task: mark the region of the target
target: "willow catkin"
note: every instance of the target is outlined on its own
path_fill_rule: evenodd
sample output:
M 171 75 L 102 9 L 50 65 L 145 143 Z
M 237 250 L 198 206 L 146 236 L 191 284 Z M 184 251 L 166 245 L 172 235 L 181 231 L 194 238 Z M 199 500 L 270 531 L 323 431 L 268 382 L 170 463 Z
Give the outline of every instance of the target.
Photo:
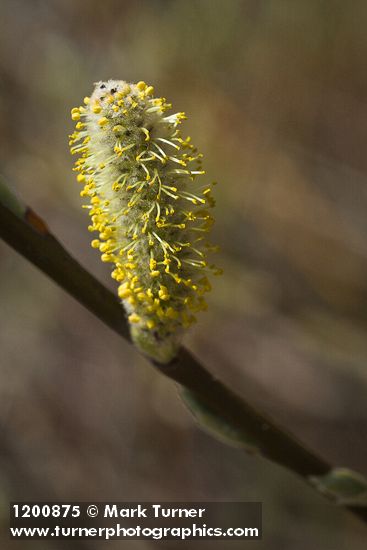
M 90 198 L 90 204 L 86 205 L 91 219 L 90 231 L 99 233 L 99 238 L 92 241 L 92 247 L 100 249 L 102 261 L 114 264 L 112 276 L 118 283 L 118 294 L 127 312 L 133 339 L 144 352 L 163 362 L 169 361 L 176 353 L 183 331 L 196 321 L 195 313 L 208 307 L 203 296 L 211 288 L 207 273 L 211 271 L 218 274 L 219 270 L 208 262 L 207 255 L 215 249 L 206 240 L 213 222 L 210 210 L 214 205 L 210 185 L 201 183 L 204 172 L 202 168 L 202 156 L 193 145 L 190 138 L 181 137 L 179 126 L 186 117 L 183 113 L 167 114 L 171 107 L 164 98 L 153 98 L 153 87 L 142 82 L 131 84 L 116 80 L 96 83 L 92 97 L 84 99 L 84 106 L 72 109 L 72 119 L 77 122 L 75 131 L 70 137 L 71 152 L 79 157 L 75 164 L 77 179 L 83 186 L 81 196 Z

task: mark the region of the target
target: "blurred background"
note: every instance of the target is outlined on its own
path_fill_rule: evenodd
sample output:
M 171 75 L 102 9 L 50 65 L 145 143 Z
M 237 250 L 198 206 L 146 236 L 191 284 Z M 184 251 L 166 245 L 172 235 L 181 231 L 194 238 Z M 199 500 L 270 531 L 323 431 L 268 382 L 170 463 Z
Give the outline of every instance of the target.
M 89 246 L 88 220 L 81 203 L 67 143 L 73 126 L 69 111 L 90 93 L 95 81 L 112 78 L 147 82 L 190 117 L 183 128 L 205 155 L 208 179 L 218 180 L 214 238 L 222 247 L 216 262 L 226 270 L 215 282 L 208 311 L 185 341 L 213 372 L 334 464 L 348 466 L 367 474 L 366 422 L 367 352 L 367 3 L 318 0 L 103 0 L 0 0 L 0 170 L 22 198 L 47 220 L 52 230 L 77 259 L 110 288 L 115 288 L 108 269 Z M 250 543 L 254 548 L 307 550 L 312 547 L 330 550 L 365 548 L 365 530 L 353 517 L 331 506 L 300 481 L 276 465 L 226 447 L 198 429 L 178 397 L 176 387 L 157 373 L 128 345 L 17 254 L 0 241 L 0 514 L 3 530 L 1 548 L 102 549 L 104 542 L 8 541 L 8 500 L 196 500 L 263 501 L 264 541 Z M 154 544 L 171 550 L 181 543 L 121 542 L 109 542 L 110 548 L 150 549 Z M 209 543 L 191 541 L 189 548 L 209 548 Z M 216 546 L 226 550 L 244 545 L 220 542 Z

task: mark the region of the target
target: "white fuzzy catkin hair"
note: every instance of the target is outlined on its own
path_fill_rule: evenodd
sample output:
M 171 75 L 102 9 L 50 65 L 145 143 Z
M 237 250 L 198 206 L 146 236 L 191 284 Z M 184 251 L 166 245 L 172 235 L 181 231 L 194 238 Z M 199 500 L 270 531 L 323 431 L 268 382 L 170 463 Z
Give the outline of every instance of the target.
M 214 206 L 210 185 L 198 183 L 204 173 L 201 164 L 202 156 L 191 143 L 190 138 L 182 139 L 178 126 L 186 118 L 184 113 L 166 114 L 171 107 L 165 99 L 152 97 L 153 87 L 142 82 L 131 84 L 118 80 L 97 83 L 91 97 L 84 99 L 84 106 L 72 109 L 72 119 L 76 121 L 76 130 L 70 137 L 71 153 L 80 155 L 75 164 L 78 181 L 84 185 L 81 195 L 90 199 L 89 212 L 91 219 L 90 231 L 98 231 L 99 239 L 92 240 L 92 246 L 102 252 L 101 261 L 114 263 L 113 277 L 119 284 L 118 293 L 128 314 L 133 339 L 147 353 L 163 363 L 173 358 L 177 351 L 182 331 L 197 320 L 193 314 L 208 307 L 202 295 L 211 289 L 207 274 L 209 270 L 220 273 L 214 265 L 208 265 L 207 254 L 214 249 L 205 239 L 214 221 L 208 210 Z

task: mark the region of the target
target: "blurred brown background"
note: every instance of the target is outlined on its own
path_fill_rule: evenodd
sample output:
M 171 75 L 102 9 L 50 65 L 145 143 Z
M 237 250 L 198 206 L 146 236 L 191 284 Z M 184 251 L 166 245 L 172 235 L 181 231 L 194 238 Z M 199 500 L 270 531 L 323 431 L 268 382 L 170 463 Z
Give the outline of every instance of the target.
M 69 250 L 89 269 L 113 289 L 108 269 L 89 246 L 88 223 L 73 175 L 66 135 L 71 132 L 70 109 L 91 92 L 93 81 L 110 78 L 147 82 L 190 116 L 184 127 L 205 154 L 208 178 L 218 180 L 215 237 L 223 249 L 216 261 L 226 270 L 224 276 L 216 280 L 209 309 L 185 341 L 215 373 L 336 465 L 346 465 L 367 473 L 366 419 L 367 229 L 367 3 L 318 0 L 147 0 L 143 1 L 85 0 L 0 0 L 0 169 L 26 202 L 42 215 Z M 366 531 L 350 516 L 325 502 L 303 483 L 275 465 L 230 449 L 199 431 L 177 397 L 175 386 L 155 373 L 135 351 L 7 246 L 0 242 L 0 371 L 0 509 L 4 534 L 0 544 L 3 549 L 103 548 L 104 542 L 10 542 L 6 531 L 9 499 L 90 500 L 259 500 L 264 502 L 264 540 L 250 546 L 275 550 L 321 548 L 325 550 L 363 549 Z M 108 542 L 111 548 L 151 549 L 157 542 Z M 241 542 L 215 545 L 223 550 L 242 547 Z M 209 543 L 189 542 L 189 548 L 210 548 Z M 166 542 L 162 548 L 177 548 L 181 543 Z

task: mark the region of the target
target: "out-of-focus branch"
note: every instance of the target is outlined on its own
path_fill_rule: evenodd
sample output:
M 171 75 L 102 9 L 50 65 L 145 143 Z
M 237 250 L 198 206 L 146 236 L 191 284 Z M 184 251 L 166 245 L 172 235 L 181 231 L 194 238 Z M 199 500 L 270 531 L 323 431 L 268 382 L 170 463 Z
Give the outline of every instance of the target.
M 216 417 L 251 443 L 256 452 L 301 476 L 309 483 L 312 478 L 322 478 L 334 470 L 330 464 L 307 449 L 291 435 L 277 426 L 269 419 L 257 411 L 210 374 L 190 352 L 182 347 L 177 358 L 169 364 L 164 365 L 150 360 L 157 370 L 190 391 L 191 396 L 215 418 Z M 0 179 L 0 237 L 45 273 L 102 321 L 125 339 L 130 340 L 128 326 L 123 309 L 117 297 L 107 289 L 76 261 L 50 232 L 43 220 L 32 210 L 21 203 Z M 367 507 L 345 505 L 349 510 L 367 522 Z
M 45 222 L 30 208 L 24 206 L 0 179 L 0 237 L 40 269 L 111 328 L 125 338 L 130 340 L 128 325 L 119 302 L 112 292 L 103 285 L 77 262 L 65 249 L 49 230 Z

